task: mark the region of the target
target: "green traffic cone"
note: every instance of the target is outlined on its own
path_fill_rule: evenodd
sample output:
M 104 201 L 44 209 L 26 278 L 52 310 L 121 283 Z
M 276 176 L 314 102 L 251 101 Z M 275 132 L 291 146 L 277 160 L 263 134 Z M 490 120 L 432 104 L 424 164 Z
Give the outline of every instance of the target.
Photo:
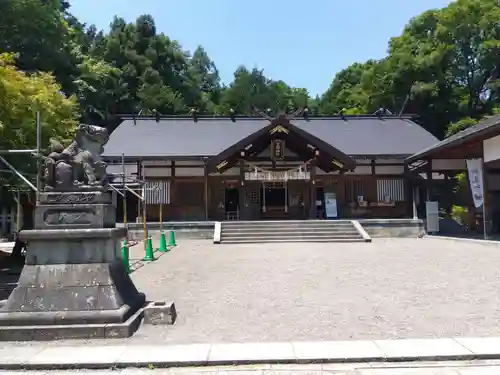
M 130 274 L 129 252 L 129 250 L 126 238 L 123 242 L 122 249 L 121 247 L 122 260 L 123 264 L 126 274 Z
M 145 252 L 145 256 L 143 260 L 146 261 L 154 261 L 155 259 L 152 244 L 152 240 L 150 236 L 147 240 Z
M 173 230 L 170 230 L 169 233 L 169 241 L 167 245 L 168 246 L 176 246 L 175 238 L 175 234 Z
M 160 252 L 166 252 L 170 250 L 167 247 L 166 242 L 165 233 L 162 231 L 160 235 L 160 242 L 158 250 Z

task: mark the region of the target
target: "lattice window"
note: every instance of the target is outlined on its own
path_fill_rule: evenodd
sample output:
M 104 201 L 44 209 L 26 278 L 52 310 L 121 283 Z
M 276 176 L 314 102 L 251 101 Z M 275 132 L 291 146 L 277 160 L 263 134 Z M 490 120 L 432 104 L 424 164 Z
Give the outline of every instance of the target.
M 143 189 L 143 195 L 147 204 L 170 204 L 170 180 L 150 180 L 145 182 Z
M 363 180 L 358 180 L 356 179 L 352 180 L 350 179 L 345 181 L 345 186 L 346 202 L 350 203 L 353 202 L 357 202 L 359 196 L 364 196 L 366 182 Z
M 405 196 L 404 179 L 382 179 L 377 181 L 377 196 L 378 202 L 387 202 L 385 201 L 394 202 L 400 202 L 405 200 Z
M 260 191 L 258 190 L 249 190 L 251 191 L 247 191 L 247 200 L 251 203 L 259 203 L 260 201 Z

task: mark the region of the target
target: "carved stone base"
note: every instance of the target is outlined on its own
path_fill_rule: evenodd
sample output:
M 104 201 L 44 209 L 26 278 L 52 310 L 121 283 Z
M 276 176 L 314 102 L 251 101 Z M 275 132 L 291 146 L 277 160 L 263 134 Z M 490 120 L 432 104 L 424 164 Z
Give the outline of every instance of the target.
M 28 242 L 28 249 L 25 266 L 21 274 L 18 284 L 0 311 L 0 326 L 26 326 L 104 324 L 117 324 L 125 322 L 145 304 L 145 296 L 137 291 L 132 281 L 125 271 L 120 258 L 120 240 L 127 234 L 124 228 L 111 228 L 109 229 L 72 229 L 34 230 L 21 232 L 21 239 Z
M 112 201 L 112 196 L 110 192 L 91 191 L 93 192 L 79 191 L 81 192 L 67 193 L 47 192 L 40 194 L 40 205 L 36 208 L 35 215 L 35 229 L 93 228 L 111 228 L 115 227 L 116 219 L 116 211 Z
M 50 325 L 16 325 L 0 326 L 0 341 L 44 341 L 74 339 L 82 339 L 125 338 L 129 337 L 137 331 L 141 323 L 144 309 L 140 309 L 123 323 L 118 323 L 80 324 Z

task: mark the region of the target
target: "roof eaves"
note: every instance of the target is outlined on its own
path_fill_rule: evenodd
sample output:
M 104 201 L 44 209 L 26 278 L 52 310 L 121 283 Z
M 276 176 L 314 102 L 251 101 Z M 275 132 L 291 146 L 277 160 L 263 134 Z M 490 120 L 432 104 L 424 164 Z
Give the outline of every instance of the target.
M 157 160 L 161 159 L 176 160 L 202 160 L 204 161 L 209 159 L 213 155 L 206 155 L 202 156 L 198 155 L 174 156 L 168 155 L 154 155 L 142 156 L 128 155 L 123 158 L 126 160 L 132 160 L 136 161 L 145 160 Z M 109 155 L 104 155 L 102 156 L 105 161 L 113 159 L 113 160 L 122 158 L 122 155 L 115 155 L 117 156 Z
M 496 126 L 500 126 L 500 116 L 493 116 L 485 120 L 484 120 L 473 126 L 463 130 L 429 147 L 414 154 L 406 159 L 406 162 L 412 162 L 427 157 L 434 153 L 449 147 L 455 147 L 469 141 L 473 141 L 477 139 L 499 130 Z M 494 120 L 489 125 L 487 122 Z

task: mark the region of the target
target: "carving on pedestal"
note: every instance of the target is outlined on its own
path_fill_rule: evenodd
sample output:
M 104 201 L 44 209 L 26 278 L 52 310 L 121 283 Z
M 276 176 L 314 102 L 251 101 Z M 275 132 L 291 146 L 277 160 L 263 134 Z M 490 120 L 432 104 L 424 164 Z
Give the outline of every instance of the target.
M 43 217 L 44 222 L 49 225 L 66 224 L 91 224 L 93 220 L 94 213 L 91 209 L 76 211 L 65 211 L 54 209 L 45 211 Z
M 47 203 L 62 204 L 88 203 L 92 203 L 92 201 L 96 198 L 97 194 L 83 194 L 75 193 L 70 195 L 66 194 L 53 194 L 47 195 Z

